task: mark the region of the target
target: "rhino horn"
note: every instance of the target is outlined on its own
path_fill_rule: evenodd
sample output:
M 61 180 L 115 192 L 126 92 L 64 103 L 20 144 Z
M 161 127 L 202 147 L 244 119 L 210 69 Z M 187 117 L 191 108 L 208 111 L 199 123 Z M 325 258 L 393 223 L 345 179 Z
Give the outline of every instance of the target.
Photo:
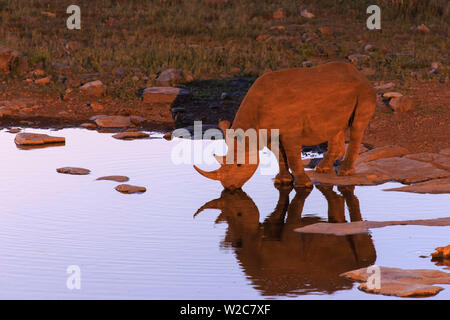
M 202 175 L 206 177 L 207 178 L 214 180 L 219 180 L 219 169 L 212 171 L 208 172 L 201 169 L 194 165 L 194 169 Z

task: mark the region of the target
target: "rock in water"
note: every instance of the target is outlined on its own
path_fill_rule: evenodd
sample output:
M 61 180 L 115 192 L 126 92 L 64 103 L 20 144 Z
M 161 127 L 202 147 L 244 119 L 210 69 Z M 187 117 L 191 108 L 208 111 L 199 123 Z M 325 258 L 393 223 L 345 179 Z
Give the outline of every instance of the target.
M 97 128 L 97 125 L 93 123 L 83 123 L 79 126 L 86 128 L 87 129 L 93 129 Z
M 294 231 L 302 233 L 331 234 L 338 236 L 342 236 L 368 233 L 369 229 L 378 228 L 382 228 L 387 226 L 408 225 L 433 226 L 450 226 L 450 218 L 438 218 L 436 219 L 414 220 L 388 221 L 358 221 L 346 223 L 328 223 L 322 222 L 316 223 L 295 229 Z
M 20 133 L 16 135 L 15 140 L 14 140 L 17 145 L 24 146 L 42 145 L 46 144 L 65 143 L 65 138 L 63 137 L 53 137 L 45 134 L 29 133 Z
M 110 128 L 118 128 L 127 127 L 133 125 L 129 116 L 108 116 L 104 115 L 102 116 L 97 116 L 94 118 L 92 118 L 99 127 Z
M 357 163 L 355 167 L 355 172 L 361 174 L 372 174 L 379 175 L 383 174 L 391 177 L 391 179 L 405 184 L 417 183 L 435 179 L 450 178 L 450 171 L 444 170 L 437 167 L 430 163 L 413 160 L 403 157 L 395 157 L 380 159 L 364 163 Z M 363 154 L 369 153 L 370 151 Z
M 384 189 L 384 191 L 398 191 L 415 193 L 426 194 L 441 194 L 450 193 L 450 178 L 445 179 L 435 179 L 420 183 L 418 183 L 402 187 L 388 189 Z
M 64 167 L 62 168 L 55 169 L 58 173 L 76 175 L 88 175 L 90 172 L 90 170 L 82 168 L 72 167 Z
M 118 185 L 115 189 L 119 192 L 126 194 L 141 193 L 147 192 L 145 187 L 136 186 L 125 184 L 120 184 L 122 185 Z
M 120 133 L 114 134 L 112 137 L 116 139 L 127 140 L 140 139 L 144 138 L 148 138 L 150 135 L 146 133 L 142 132 L 122 132 Z
M 306 173 L 313 183 L 317 185 L 326 185 L 349 186 L 356 185 L 361 186 L 378 185 L 388 181 L 392 178 L 385 174 L 378 172 L 369 172 L 361 174 L 357 172 L 355 174 L 347 176 L 340 176 L 333 173 L 320 173 L 312 170 L 310 171 L 306 171 Z
M 117 175 L 118 176 L 112 175 L 114 176 L 105 176 L 97 178 L 96 180 L 107 180 L 119 182 L 125 182 L 129 181 L 129 178 L 127 176 L 123 176 Z
M 435 284 L 450 284 L 450 274 L 442 271 L 421 269 L 413 270 L 408 270 L 397 268 L 392 268 L 379 266 L 380 283 L 379 287 L 371 283 L 367 283 L 368 280 L 374 273 L 372 269 L 364 268 L 344 273 L 341 276 L 354 281 L 361 282 L 365 282 L 358 286 L 358 289 L 370 293 L 402 297 L 423 297 L 434 296 L 445 288 L 433 285 Z

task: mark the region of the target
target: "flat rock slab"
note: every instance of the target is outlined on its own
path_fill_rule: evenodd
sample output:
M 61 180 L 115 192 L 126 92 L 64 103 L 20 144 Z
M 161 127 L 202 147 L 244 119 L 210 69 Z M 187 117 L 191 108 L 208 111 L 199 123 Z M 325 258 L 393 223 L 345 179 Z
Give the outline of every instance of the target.
M 189 97 L 191 94 L 190 90 L 180 88 L 172 87 L 152 87 L 144 89 L 143 94 L 143 101 L 147 103 L 157 103 L 172 104 L 176 100 L 183 100 Z
M 132 126 L 133 124 L 130 117 L 126 116 L 109 116 L 104 115 L 100 116 L 96 116 L 94 119 L 95 123 L 100 127 L 109 128 L 119 128 Z
M 372 149 L 372 150 L 364 152 L 364 153 L 359 155 L 355 162 L 356 164 L 360 163 L 373 161 L 379 159 L 385 158 L 400 157 L 410 153 L 407 149 L 399 146 L 391 145 L 390 146 L 386 146 Z
M 320 173 L 313 171 L 307 171 L 307 174 L 314 184 L 337 185 L 341 186 L 352 185 L 375 185 L 391 181 L 396 181 L 406 184 L 417 183 L 435 179 L 439 179 L 450 178 L 450 158 L 443 153 L 425 153 L 411 154 L 407 149 L 397 146 L 385 146 L 361 153 L 355 163 L 355 173 L 348 176 L 338 176 L 334 173 Z M 439 188 L 445 191 L 447 187 L 443 183 L 439 183 Z M 308 167 L 311 167 L 312 160 Z
M 72 167 L 64 167 L 62 168 L 55 169 L 58 173 L 76 175 L 88 175 L 90 172 L 90 170 L 82 168 Z
M 97 125 L 94 123 L 82 123 L 80 126 L 87 129 L 93 129 L 97 128 Z
M 129 140 L 137 139 L 148 138 L 150 135 L 146 133 L 142 132 L 122 132 L 114 135 L 112 137 L 116 139 Z
M 127 176 L 113 175 L 111 176 L 105 176 L 97 178 L 96 180 L 107 180 L 119 182 L 125 182 L 129 181 L 129 178 Z
M 441 194 L 450 193 L 450 178 L 446 178 L 444 179 L 437 179 L 431 180 L 424 182 L 396 188 L 384 189 L 384 191 L 396 191 L 416 193 L 425 194 Z
M 339 176 L 334 173 L 319 173 L 315 171 L 311 170 L 305 172 L 314 184 L 325 185 L 334 185 L 343 186 L 358 185 L 362 186 L 377 185 L 388 181 L 392 178 L 387 175 L 381 173 L 355 174 L 347 176 Z
M 361 221 L 345 223 L 328 223 L 322 222 L 295 229 L 296 232 L 305 233 L 331 234 L 333 235 L 342 236 L 368 233 L 371 228 L 380 228 L 388 226 L 405 225 L 435 226 L 450 226 L 450 217 L 446 218 L 429 219 L 419 220 L 386 221 Z
M 423 152 L 425 153 L 421 153 L 406 155 L 405 158 L 424 162 L 428 162 L 441 169 L 448 170 L 450 170 L 450 156 L 447 156 L 443 154 L 437 153 L 431 153 Z
M 392 158 L 384 158 L 364 163 L 360 163 L 355 166 L 356 173 L 371 174 L 379 176 L 385 175 L 390 176 L 392 180 L 407 184 L 421 182 L 430 180 L 450 177 L 450 171 L 445 170 L 438 168 L 431 163 L 414 160 L 403 157 L 396 157 Z
M 122 184 L 117 186 L 116 187 L 115 189 L 119 192 L 126 194 L 141 193 L 147 192 L 145 187 L 135 186 L 126 184 Z
M 442 271 L 422 269 L 411 270 L 396 268 L 392 268 L 379 266 L 380 276 L 380 286 L 377 288 L 372 284 L 367 283 L 369 277 L 374 274 L 372 270 L 367 268 L 363 268 L 351 271 L 342 274 L 340 275 L 352 281 L 363 282 L 357 288 L 368 293 L 387 295 L 389 296 L 408 297 L 424 297 L 433 296 L 444 289 L 434 284 L 450 284 L 450 274 Z
M 15 140 L 14 140 L 16 144 L 22 146 L 26 146 L 43 145 L 48 144 L 65 143 L 65 138 L 63 137 L 55 137 L 44 134 L 30 133 L 20 133 L 16 135 Z

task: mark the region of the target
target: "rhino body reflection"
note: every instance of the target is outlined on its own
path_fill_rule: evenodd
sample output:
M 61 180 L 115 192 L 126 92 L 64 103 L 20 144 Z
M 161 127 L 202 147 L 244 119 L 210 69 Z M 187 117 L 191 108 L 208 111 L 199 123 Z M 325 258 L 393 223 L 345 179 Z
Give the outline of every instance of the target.
M 221 197 L 207 203 L 198 210 L 196 214 L 206 209 L 217 209 L 222 210 L 215 223 L 225 222 L 229 225 L 222 245 L 233 248 L 240 265 L 254 286 L 264 295 L 298 295 L 310 292 L 331 293 L 340 290 L 352 288 L 352 283 L 338 275 L 344 272 L 372 265 L 376 259 L 376 253 L 370 234 L 363 234 L 344 236 L 313 234 L 300 234 L 293 230 L 297 228 L 322 221 L 319 217 L 310 216 L 302 217 L 303 206 L 312 189 L 298 189 L 291 203 L 289 199 L 290 189 L 280 189 L 278 202 L 274 211 L 261 224 L 259 210 L 251 198 L 242 189 L 232 193 L 226 190 L 222 192 Z M 358 199 L 354 195 L 354 187 L 339 188 L 341 195 L 333 191 L 332 187 L 320 186 L 318 188 L 328 201 L 328 221 L 333 222 L 345 222 L 345 201 L 349 209 L 350 221 L 361 221 Z

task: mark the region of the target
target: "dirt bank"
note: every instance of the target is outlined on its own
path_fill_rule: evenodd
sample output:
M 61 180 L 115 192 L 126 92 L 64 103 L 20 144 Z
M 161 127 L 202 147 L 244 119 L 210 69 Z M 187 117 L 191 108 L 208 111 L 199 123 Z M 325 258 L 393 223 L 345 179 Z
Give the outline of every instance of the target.
M 78 92 L 63 96 L 53 93 L 46 93 L 38 92 L 31 86 L 20 81 L 16 81 L 5 84 L 0 97 L 0 113 L 4 116 L 0 118 L 0 127 L 24 127 L 59 128 L 79 126 L 83 123 L 90 122 L 90 118 L 96 115 L 133 115 L 142 117 L 146 120 L 137 126 L 144 129 L 151 130 L 169 131 L 176 127 L 183 127 L 192 125 L 194 120 L 201 120 L 205 124 L 215 124 L 222 119 L 232 120 L 239 106 L 240 99 L 232 99 L 212 97 L 200 97 L 192 96 L 189 100 L 182 103 L 164 104 L 159 103 L 155 104 L 145 102 L 139 99 L 127 102 L 109 97 L 91 97 Z M 394 89 L 388 89 L 403 92 L 414 100 L 413 109 L 407 112 L 394 112 L 384 105 L 379 104 L 367 130 L 363 142 L 373 147 L 389 145 L 398 145 L 406 148 L 412 152 L 436 152 L 442 149 L 450 147 L 450 142 L 448 138 L 450 134 L 450 91 L 447 84 L 435 81 L 416 81 L 410 84 L 404 84 L 396 83 Z M 252 81 L 251 79 L 230 79 L 229 82 L 242 81 L 241 89 L 237 91 L 240 96 L 244 96 Z

